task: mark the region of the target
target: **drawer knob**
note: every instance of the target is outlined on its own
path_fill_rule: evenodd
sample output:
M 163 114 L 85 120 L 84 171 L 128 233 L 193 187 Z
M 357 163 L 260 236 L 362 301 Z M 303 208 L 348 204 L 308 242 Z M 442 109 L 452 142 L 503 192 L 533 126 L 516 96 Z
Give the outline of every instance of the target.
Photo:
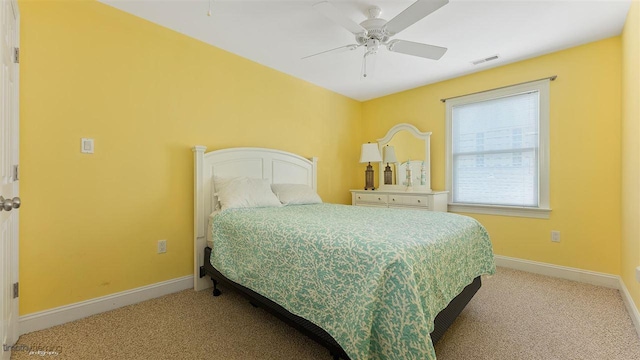
M 395 201 L 395 198 L 393 198 L 392 201 Z
M 360 195 L 359 197 L 358 195 L 358 199 L 361 199 Z
M 418 203 L 421 203 L 421 200 L 418 199 Z
M 381 200 L 381 198 L 378 198 L 378 200 Z

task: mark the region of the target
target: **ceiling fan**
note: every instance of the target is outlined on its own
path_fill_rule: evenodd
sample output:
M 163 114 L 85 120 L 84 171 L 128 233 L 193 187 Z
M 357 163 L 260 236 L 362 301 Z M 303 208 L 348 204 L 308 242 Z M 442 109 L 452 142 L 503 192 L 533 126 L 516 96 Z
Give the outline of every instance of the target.
M 380 7 L 373 7 L 368 10 L 368 18 L 359 24 L 344 15 L 334 5 L 327 1 L 316 3 L 313 7 L 329 19 L 354 34 L 356 43 L 328 50 L 301 58 L 304 59 L 323 54 L 352 51 L 363 46 L 366 48 L 363 60 L 363 77 L 367 77 L 366 62 L 368 56 L 375 55 L 382 44 L 390 51 L 436 60 L 440 59 L 446 52 L 447 48 L 409 41 L 390 38 L 448 3 L 450 0 L 418 0 L 392 19 L 388 21 L 379 17 L 381 13 Z

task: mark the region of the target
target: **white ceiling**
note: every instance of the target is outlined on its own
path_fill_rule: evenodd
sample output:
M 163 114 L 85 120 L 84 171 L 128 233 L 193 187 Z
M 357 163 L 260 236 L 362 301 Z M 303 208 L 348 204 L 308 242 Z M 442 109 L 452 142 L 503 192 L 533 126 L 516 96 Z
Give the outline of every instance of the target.
M 99 0 L 104 3 L 285 73 L 354 99 L 362 101 L 506 64 L 617 35 L 622 31 L 631 0 L 501 0 L 497 1 L 477 0 L 452 0 L 446 5 L 398 34 L 394 38 L 447 47 L 449 51 L 437 61 L 391 52 L 382 47 L 376 56 L 373 74 L 363 80 L 361 76 L 363 48 L 342 53 L 317 56 L 302 61 L 302 57 L 356 42 L 352 34 L 325 17 L 312 7 L 318 0 L 275 1 L 271 0 L 212 0 L 212 16 L 207 16 L 210 1 L 174 0 Z M 374 4 L 382 9 L 381 17 L 389 20 L 414 2 L 410 0 L 381 1 L 377 0 L 353 1 L 329 0 L 347 16 L 358 24 L 365 19 L 364 12 Z M 474 66 L 472 61 L 498 54 L 500 59 Z

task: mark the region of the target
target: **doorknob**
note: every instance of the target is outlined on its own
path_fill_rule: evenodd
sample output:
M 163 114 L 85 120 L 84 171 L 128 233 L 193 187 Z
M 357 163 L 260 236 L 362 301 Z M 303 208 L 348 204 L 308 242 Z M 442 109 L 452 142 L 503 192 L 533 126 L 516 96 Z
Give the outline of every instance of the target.
M 15 208 L 19 208 L 21 204 L 21 201 L 19 197 L 15 197 L 12 199 L 5 199 L 4 197 L 0 196 L 0 211 L 4 210 L 6 211 L 10 211 Z

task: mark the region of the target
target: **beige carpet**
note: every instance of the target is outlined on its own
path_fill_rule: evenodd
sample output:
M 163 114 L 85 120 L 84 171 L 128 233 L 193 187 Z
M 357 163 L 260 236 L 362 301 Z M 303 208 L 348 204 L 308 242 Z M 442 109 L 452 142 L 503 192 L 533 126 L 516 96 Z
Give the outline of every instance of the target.
M 254 308 L 242 297 L 223 288 L 223 295 L 214 299 L 208 290 L 199 293 L 189 290 L 97 315 L 74 322 L 21 336 L 11 359 L 51 358 L 58 351 L 57 359 L 312 359 L 331 360 L 328 351 L 262 310 Z M 506 269 L 499 267 L 497 275 L 485 279 L 482 288 L 436 347 L 438 360 L 493 359 L 517 360 L 522 359 L 551 360 L 555 359 L 640 360 L 640 342 L 618 291 Z M 44 351 L 29 356 L 28 349 Z

